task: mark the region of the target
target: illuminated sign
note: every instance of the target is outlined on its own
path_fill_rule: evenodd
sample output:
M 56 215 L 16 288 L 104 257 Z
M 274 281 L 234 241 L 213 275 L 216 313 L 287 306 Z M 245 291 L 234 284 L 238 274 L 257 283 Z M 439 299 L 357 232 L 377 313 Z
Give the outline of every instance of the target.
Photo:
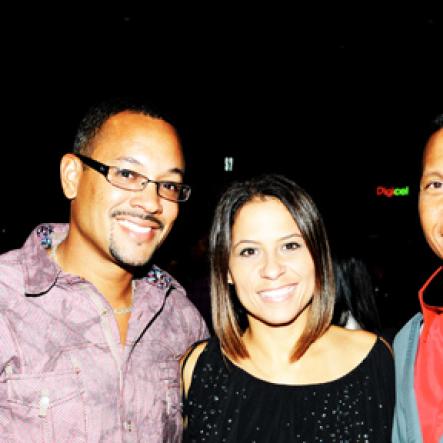
M 231 172 L 233 171 L 233 167 L 234 159 L 233 157 L 225 157 L 224 160 L 224 170 L 227 172 Z
M 376 191 L 377 198 L 378 197 L 389 197 L 387 198 L 396 197 L 404 197 L 409 196 L 409 186 L 401 187 L 391 187 L 377 186 Z

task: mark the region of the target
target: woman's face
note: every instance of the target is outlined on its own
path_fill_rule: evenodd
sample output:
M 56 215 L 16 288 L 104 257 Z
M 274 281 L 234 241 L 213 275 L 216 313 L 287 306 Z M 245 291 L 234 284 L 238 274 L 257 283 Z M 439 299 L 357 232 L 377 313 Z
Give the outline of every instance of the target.
M 296 223 L 285 206 L 276 198 L 267 197 L 250 200 L 237 212 L 232 229 L 232 238 L 229 262 L 229 281 L 234 284 L 240 302 L 247 312 L 250 322 L 255 319 L 262 323 L 274 326 L 285 325 L 294 322 L 301 314 L 306 313 L 315 289 L 315 269 L 312 257 Z

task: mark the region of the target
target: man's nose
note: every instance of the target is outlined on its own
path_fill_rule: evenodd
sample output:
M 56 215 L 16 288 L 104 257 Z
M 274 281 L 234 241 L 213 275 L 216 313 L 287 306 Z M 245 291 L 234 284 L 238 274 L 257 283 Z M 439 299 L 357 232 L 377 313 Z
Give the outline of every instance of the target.
M 148 213 L 154 214 L 162 212 L 162 207 L 161 198 L 158 194 L 157 189 L 157 184 L 154 182 L 149 182 L 143 190 L 135 192 L 134 191 L 130 201 L 131 206 L 141 208 Z

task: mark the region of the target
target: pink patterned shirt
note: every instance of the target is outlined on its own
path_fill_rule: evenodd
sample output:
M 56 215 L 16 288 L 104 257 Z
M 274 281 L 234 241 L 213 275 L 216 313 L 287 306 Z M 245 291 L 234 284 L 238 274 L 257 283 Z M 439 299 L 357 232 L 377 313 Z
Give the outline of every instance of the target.
M 179 378 L 179 358 L 192 343 L 208 336 L 207 328 L 197 310 L 187 298 L 182 287 L 166 273 L 155 267 L 143 278 L 135 280 L 133 301 L 134 307 L 130 320 L 126 346 L 122 348 L 116 322 L 111 307 L 93 285 L 77 276 L 64 273 L 47 255 L 45 248 L 66 235 L 68 225 L 42 225 L 31 234 L 22 249 L 11 251 L 0 256 L 0 443 L 7 443 L 66 443 L 181 442 L 181 424 Z

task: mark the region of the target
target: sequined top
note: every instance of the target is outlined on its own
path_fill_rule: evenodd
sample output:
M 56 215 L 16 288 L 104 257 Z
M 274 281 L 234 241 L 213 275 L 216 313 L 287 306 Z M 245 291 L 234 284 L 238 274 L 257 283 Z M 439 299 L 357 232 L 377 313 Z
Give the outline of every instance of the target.
M 362 442 L 390 442 L 394 402 L 394 374 L 392 354 L 379 338 L 368 354 L 358 366 L 342 377 L 330 382 L 306 385 L 280 385 L 261 380 L 246 372 L 223 357 L 217 340 L 212 337 L 199 357 L 195 367 L 191 384 L 184 406 L 184 412 L 189 422 L 183 440 L 188 443 L 205 442 L 247 443 L 260 442 L 329 442 L 353 443 Z

